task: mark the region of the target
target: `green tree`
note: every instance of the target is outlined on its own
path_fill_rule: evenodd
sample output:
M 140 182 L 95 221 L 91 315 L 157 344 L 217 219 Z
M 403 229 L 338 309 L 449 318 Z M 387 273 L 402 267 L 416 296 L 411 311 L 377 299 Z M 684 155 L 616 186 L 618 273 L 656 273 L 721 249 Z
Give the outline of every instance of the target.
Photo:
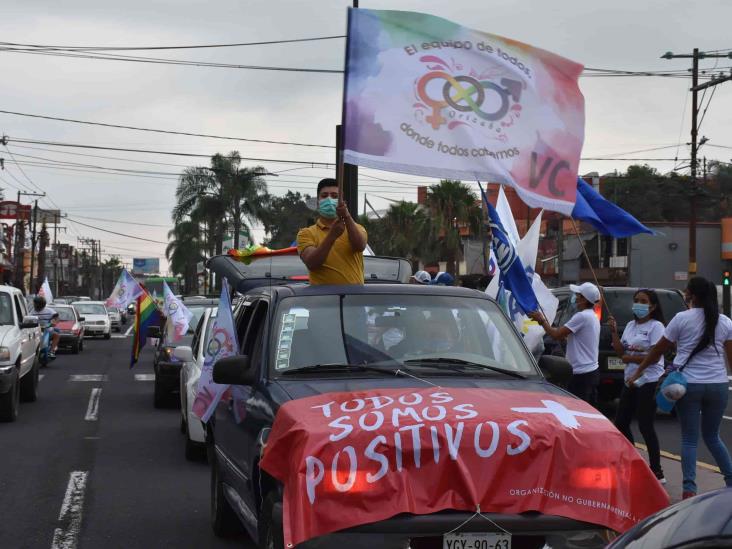
M 170 270 L 183 277 L 186 290 L 190 291 L 197 286 L 197 263 L 203 259 L 201 241 L 201 227 L 196 221 L 184 221 L 177 224 L 168 233 L 169 242 L 165 250 L 166 257 L 170 263 Z
M 442 180 L 439 184 L 430 186 L 427 191 L 426 204 L 430 214 L 430 222 L 428 226 L 426 243 L 428 251 L 430 245 L 436 246 L 439 256 L 447 258 L 447 270 L 454 274 L 458 274 L 457 267 L 462 257 L 462 245 L 460 231 L 462 227 L 468 228 L 472 234 L 479 234 L 482 222 L 482 213 L 477 197 L 468 186 L 459 181 L 449 180 Z
M 300 229 L 313 223 L 316 216 L 315 212 L 309 209 L 306 202 L 311 196 L 289 191 L 283 196 L 270 196 L 267 206 L 260 214 L 265 230 L 269 237 L 265 242 L 266 246 L 275 249 L 287 247 L 295 240 L 297 233 Z

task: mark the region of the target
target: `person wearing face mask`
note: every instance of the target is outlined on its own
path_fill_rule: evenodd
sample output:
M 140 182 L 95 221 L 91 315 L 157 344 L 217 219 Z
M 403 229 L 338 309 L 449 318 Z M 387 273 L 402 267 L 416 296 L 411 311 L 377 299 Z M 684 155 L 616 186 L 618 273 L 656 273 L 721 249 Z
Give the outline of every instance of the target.
M 665 328 L 663 315 L 658 297 L 655 291 L 648 289 L 641 289 L 634 294 L 632 309 L 634 319 L 627 324 L 620 338 L 617 329 L 617 322 L 613 316 L 607 321 L 611 331 L 613 349 L 625 364 L 624 375 L 627 384 L 622 389 L 615 420 L 616 427 L 634 444 L 631 423 L 635 416 L 639 429 L 648 449 L 650 468 L 662 484 L 667 483 L 661 466 L 659 441 L 654 426 L 656 407 L 655 393 L 658 383 L 664 372 L 664 359 L 662 355 L 631 384 L 627 381 L 635 376 L 639 365 L 646 357 L 649 351 L 663 336 Z
M 297 236 L 297 245 L 299 254 L 309 271 L 309 280 L 311 285 L 329 284 L 334 285 L 364 284 L 363 252 L 367 244 L 367 231 L 352 218 L 346 205 L 341 200 L 336 180 L 328 178 L 320 181 L 317 188 L 318 202 L 318 218 L 315 224 L 300 230 Z
M 595 406 L 597 395 L 597 388 L 599 384 L 599 365 L 598 358 L 599 354 L 600 322 L 593 310 L 596 303 L 600 302 L 601 296 L 598 287 L 591 283 L 587 282 L 580 285 L 570 285 L 570 289 L 574 294 L 577 311 L 563 327 L 553 327 L 539 310 L 528 314 L 531 319 L 537 321 L 549 336 L 558 341 L 567 340 L 566 358 L 572 367 L 573 373 L 567 388 L 572 394 Z

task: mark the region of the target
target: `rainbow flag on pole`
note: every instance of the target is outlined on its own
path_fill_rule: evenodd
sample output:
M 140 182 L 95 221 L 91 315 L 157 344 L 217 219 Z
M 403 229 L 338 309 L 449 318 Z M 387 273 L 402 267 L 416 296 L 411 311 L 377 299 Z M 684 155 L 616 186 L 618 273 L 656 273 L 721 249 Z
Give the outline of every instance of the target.
M 146 342 L 146 336 L 148 327 L 158 325 L 160 321 L 160 312 L 150 295 L 146 292 L 137 297 L 132 352 L 131 356 L 130 369 L 137 363 L 140 353 Z

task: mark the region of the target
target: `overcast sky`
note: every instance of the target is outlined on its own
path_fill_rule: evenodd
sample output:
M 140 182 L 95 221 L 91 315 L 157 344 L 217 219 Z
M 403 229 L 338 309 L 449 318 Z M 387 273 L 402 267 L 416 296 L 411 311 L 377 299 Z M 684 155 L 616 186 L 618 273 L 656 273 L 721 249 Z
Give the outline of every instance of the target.
M 334 145 L 334 126 L 340 121 L 342 76 L 335 74 L 313 74 L 157 65 L 30 55 L 0 51 L 2 78 L 0 109 L 94 121 L 211 134 Z M 421 0 L 383 1 L 361 0 L 361 8 L 421 10 L 476 29 L 517 39 L 562 55 L 590 67 L 632 70 L 684 69 L 690 66 L 689 59 L 659 60 L 663 52 L 688 53 L 695 47 L 705 50 L 732 48 L 729 26 L 732 16 L 731 0 L 633 0 L 595 1 Z M 347 1 L 221 0 L 214 2 L 170 0 L 128 0 L 121 2 L 82 0 L 5 2 L 0 24 L 2 42 L 82 46 L 149 46 L 261 41 L 345 34 Z M 583 158 L 604 155 L 640 158 L 688 158 L 690 107 L 689 80 L 667 78 L 581 78 L 580 85 L 586 100 L 586 135 Z M 109 167 L 177 173 L 186 165 L 208 165 L 205 159 L 49 147 L 12 142 L 16 138 L 207 154 L 236 150 L 249 157 L 333 162 L 334 150 L 237 142 L 101 128 L 0 114 L 0 132 L 10 136 L 10 150 L 20 162 L 46 162 L 21 155 Z M 165 242 L 176 183 L 173 176 L 147 177 L 86 173 L 22 164 L 27 175 L 56 204 L 79 222 Z M 344 40 L 190 51 L 134 52 L 130 54 L 242 64 L 342 69 Z M 106 254 L 118 254 L 128 263 L 133 256 L 163 257 L 165 245 L 128 239 L 67 222 L 70 230 L 60 239 L 75 243 L 78 236 L 100 238 Z M 717 87 L 701 132 L 714 145 L 732 147 L 732 82 Z M 416 200 L 416 190 L 375 181 L 371 176 L 409 181 L 433 181 L 362 169 L 361 188 L 377 208 L 387 206 L 386 198 Z M 282 193 L 289 189 L 309 191 L 328 170 L 303 168 L 270 179 L 272 193 Z M 15 197 L 18 180 L 28 183 L 2 147 L 7 169 L 0 176 L 6 197 Z M 632 161 L 582 161 L 580 173 L 623 171 Z M 706 146 L 701 150 L 708 159 L 731 160 L 732 149 Z M 162 163 L 152 164 L 70 155 L 70 152 Z M 663 173 L 674 169 L 674 161 L 648 161 Z M 704 60 L 702 67 L 731 67 L 732 60 Z M 680 147 L 636 154 L 618 154 L 680 143 Z M 265 167 L 274 172 L 292 167 L 272 162 Z M 138 222 L 165 227 L 135 226 Z

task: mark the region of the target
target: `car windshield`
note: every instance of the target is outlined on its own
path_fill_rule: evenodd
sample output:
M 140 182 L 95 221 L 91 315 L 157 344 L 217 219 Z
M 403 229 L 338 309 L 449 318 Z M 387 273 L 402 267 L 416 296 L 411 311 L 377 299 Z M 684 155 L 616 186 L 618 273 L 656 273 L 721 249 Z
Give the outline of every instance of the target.
M 75 316 L 72 309 L 69 307 L 59 307 L 53 309 L 58 313 L 60 321 L 76 321 Z
M 177 346 L 191 345 L 194 334 L 200 320 L 208 306 L 198 305 L 200 306 L 187 306 L 188 309 L 193 315 L 190 321 L 187 333 L 180 339 L 176 340 L 173 342 L 168 340 L 167 333 L 164 343 L 162 344 L 167 345 L 173 344 Z
M 12 325 L 14 324 L 12 299 L 10 295 L 5 293 L 0 293 L 0 325 Z
M 381 295 L 367 294 L 343 296 L 305 296 L 286 298 L 279 305 L 271 344 L 273 365 L 276 373 L 316 364 L 377 364 L 386 368 L 397 368 L 408 362 L 410 368 L 429 365 L 433 371 L 439 371 L 439 366 L 463 362 L 503 369 L 526 375 L 536 375 L 536 369 L 514 330 L 494 303 L 485 299 L 434 295 Z
M 107 313 L 105 306 L 101 304 L 81 303 L 76 303 L 75 306 L 80 315 L 106 315 Z

